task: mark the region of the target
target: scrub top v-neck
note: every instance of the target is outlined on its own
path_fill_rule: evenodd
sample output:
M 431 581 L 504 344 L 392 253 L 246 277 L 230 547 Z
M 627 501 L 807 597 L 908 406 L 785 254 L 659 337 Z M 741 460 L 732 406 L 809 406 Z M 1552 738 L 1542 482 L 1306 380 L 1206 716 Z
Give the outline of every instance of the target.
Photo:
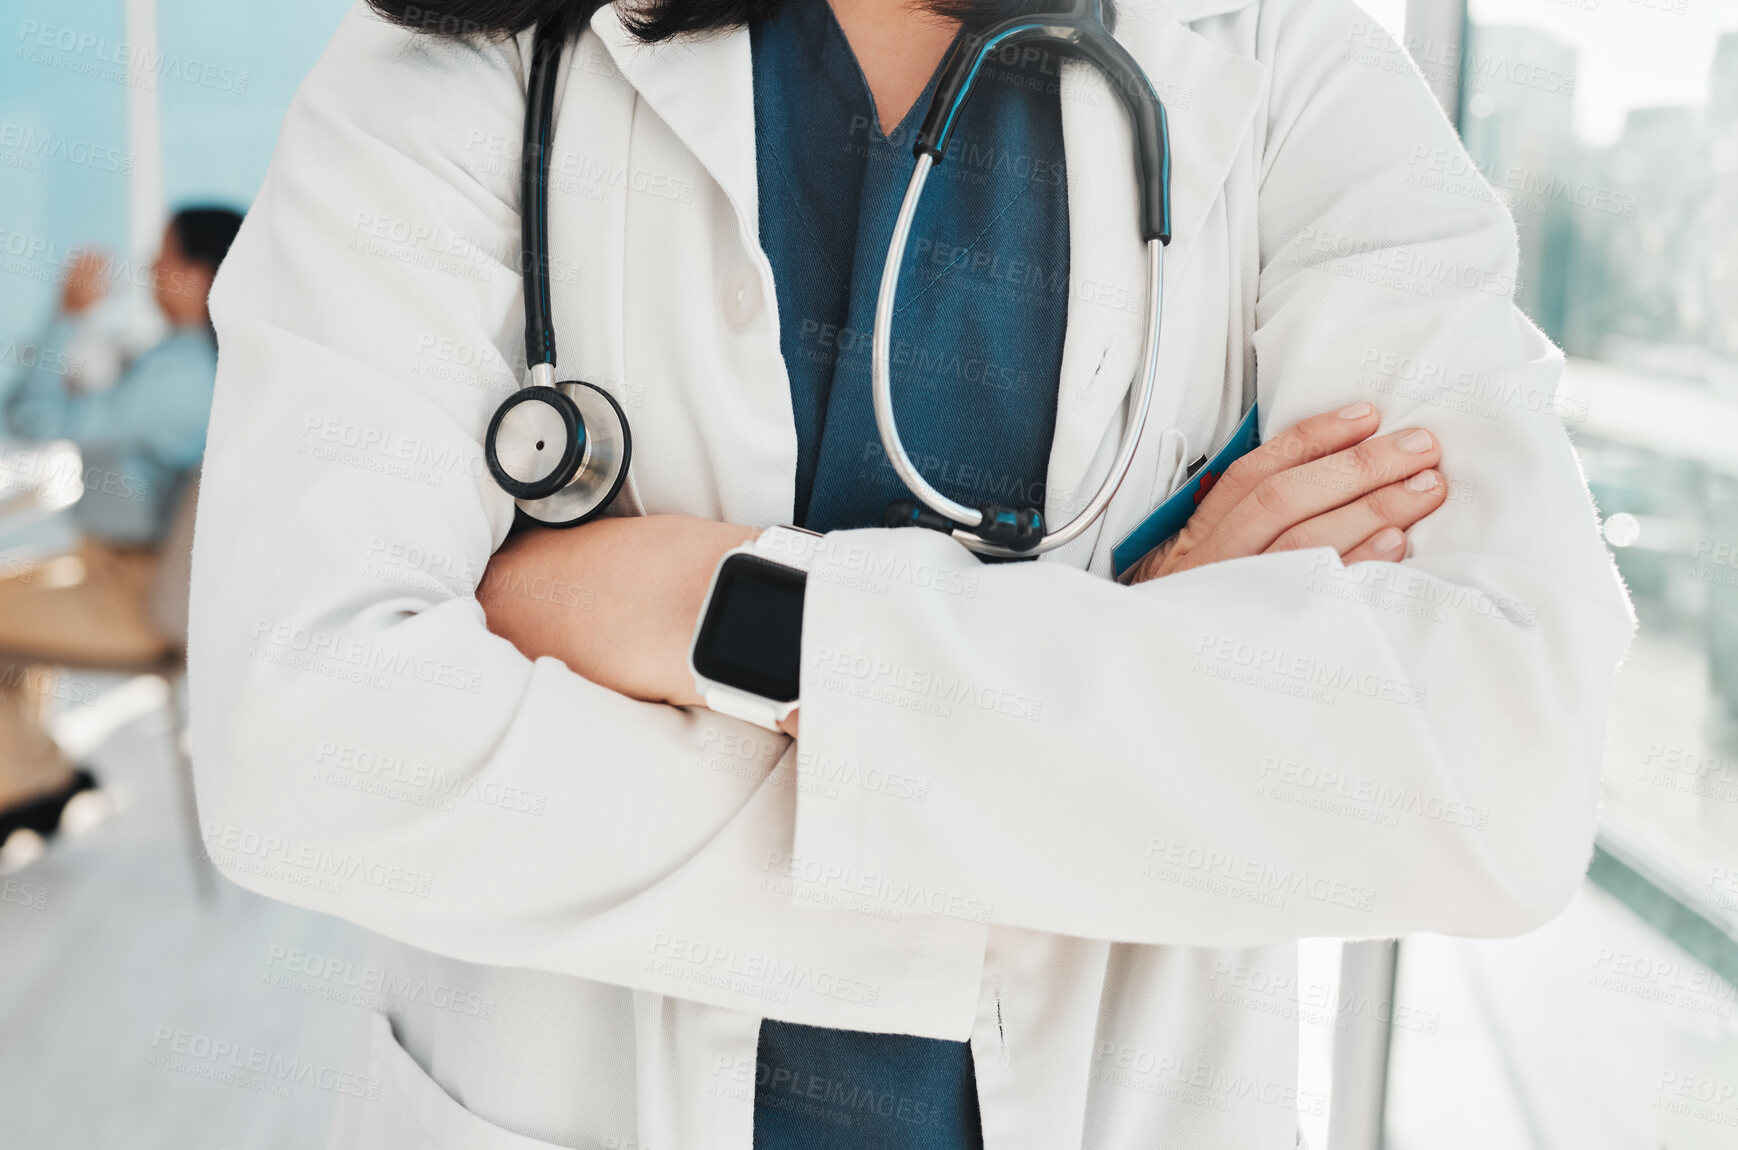
M 955 500 L 1042 507 L 1068 303 L 1067 190 L 1055 56 L 1030 54 L 988 65 L 959 120 L 947 160 L 928 181 L 902 274 L 892 347 L 895 410 L 908 451 L 924 476 Z M 770 18 L 751 24 L 760 240 L 772 266 L 798 446 L 793 522 L 820 531 L 880 525 L 888 501 L 909 496 L 883 453 L 870 400 L 869 355 L 881 268 L 899 204 L 914 164 L 911 142 L 934 90 L 935 76 L 900 125 L 884 135 L 865 78 L 828 2 L 789 0 Z M 765 1020 L 759 1035 L 754 1119 L 754 1150 L 981 1150 L 982 1136 L 970 1043 L 817 1028 Z
M 997 60 L 985 67 L 957 126 L 946 160 L 932 173 L 911 232 L 892 333 L 894 407 L 908 452 L 926 479 L 961 503 L 1043 507 L 1069 292 L 1069 228 L 1056 56 L 1015 49 L 1013 65 Z M 880 525 L 888 501 L 910 496 L 882 451 L 871 404 L 869 367 L 876 297 L 889 238 L 914 162 L 911 142 L 931 98 L 935 76 L 899 126 L 884 136 L 866 81 L 828 2 L 790 0 L 770 19 L 751 25 L 761 245 L 772 265 L 798 445 L 793 522 L 820 531 Z

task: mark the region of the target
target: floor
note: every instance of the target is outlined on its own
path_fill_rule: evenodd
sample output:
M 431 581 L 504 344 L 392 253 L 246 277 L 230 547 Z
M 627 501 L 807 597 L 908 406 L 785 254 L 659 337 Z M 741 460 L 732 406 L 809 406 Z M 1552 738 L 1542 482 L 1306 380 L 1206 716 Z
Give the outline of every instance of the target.
M 248 1066 L 345 1066 L 354 1009 L 273 984 L 288 949 L 344 961 L 359 956 L 362 934 L 347 923 L 256 897 L 213 875 L 211 898 L 201 902 L 194 879 L 161 679 L 109 676 L 98 699 L 62 715 L 55 728 L 64 745 L 85 759 L 103 782 L 107 807 L 79 812 L 96 824 L 57 842 L 45 856 L 0 877 L 0 1146 L 13 1150 L 311 1150 L 322 1147 L 334 1097 L 314 1085 L 318 1075 L 249 1075 Z
M 1540 929 L 1516 939 L 1477 942 L 1421 934 L 1403 943 L 1396 1004 L 1408 1012 L 1394 1034 L 1388 1101 L 1389 1150 L 1731 1150 L 1738 1145 L 1738 990 L 1718 978 L 1602 891 L 1585 882 L 1566 913 Z M 1661 858 L 1708 877 L 1738 865 L 1738 787 L 1663 787 L 1658 781 L 1704 784 L 1709 779 L 1658 769 L 1662 749 L 1692 752 L 1715 764 L 1735 761 L 1711 717 L 1706 643 L 1659 626 L 1644 626 L 1616 680 L 1605 765 L 1603 801 L 1608 821 L 1627 811 L 1659 833 Z

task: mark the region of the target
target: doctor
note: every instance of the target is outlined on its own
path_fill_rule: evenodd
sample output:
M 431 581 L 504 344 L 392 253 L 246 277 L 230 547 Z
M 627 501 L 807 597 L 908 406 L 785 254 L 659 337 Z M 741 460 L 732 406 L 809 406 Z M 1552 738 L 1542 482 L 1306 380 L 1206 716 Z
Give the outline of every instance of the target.
M 1175 175 L 1158 396 L 1133 470 L 1095 529 L 1036 563 L 984 564 L 942 534 L 866 526 L 893 490 L 865 410 L 861 264 L 879 264 L 886 223 L 877 193 L 910 171 L 901 129 L 970 4 L 938 16 L 878 2 L 597 8 L 563 61 L 551 155 L 553 290 L 564 374 L 610 388 L 633 421 L 634 463 L 613 519 L 511 536 L 513 505 L 482 465 L 483 428 L 519 376 L 517 144 L 535 3 L 387 7 L 410 31 L 358 7 L 296 98 L 270 175 L 212 298 L 223 347 L 196 543 L 190 651 L 201 824 L 214 861 L 248 888 L 355 920 L 376 934 L 379 1010 L 365 1015 L 334 1143 L 366 1147 L 1293 1146 L 1297 1111 L 1322 1105 L 1295 1089 L 1295 938 L 1521 933 L 1558 912 L 1590 855 L 1605 696 L 1634 625 L 1562 428 L 1548 413 L 1562 358 L 1514 307 L 1515 233 L 1500 206 L 1419 186 L 1412 165 L 1459 142 L 1401 52 L 1341 0 L 1129 0 L 1116 30 L 1170 107 Z M 907 369 L 902 422 L 934 483 L 1033 491 L 1058 521 L 1108 468 L 1143 335 L 1133 162 L 1119 105 L 1083 65 L 1019 56 L 968 109 L 981 163 L 944 188 L 907 269 L 922 298 L 896 322 L 913 363 L 992 363 L 999 372 Z M 801 700 L 784 737 L 701 707 L 684 659 L 717 557 L 773 523 L 822 529 L 803 597 Z M 1267 443 L 1214 487 L 1185 533 L 1122 587 L 1107 579 L 1110 548 L 1231 429 L 1249 393 L 1259 398 Z

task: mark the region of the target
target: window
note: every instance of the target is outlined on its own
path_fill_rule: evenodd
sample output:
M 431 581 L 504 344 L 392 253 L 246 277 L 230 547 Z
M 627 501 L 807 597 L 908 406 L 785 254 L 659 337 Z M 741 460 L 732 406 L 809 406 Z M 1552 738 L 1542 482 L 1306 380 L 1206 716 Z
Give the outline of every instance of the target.
M 1470 0 L 1459 57 L 1458 120 L 1476 171 L 1459 174 L 1472 195 L 1486 182 L 1515 215 L 1522 256 L 1517 301 L 1571 357 L 1558 403 L 1600 509 L 1606 539 L 1635 602 L 1642 628 L 1615 686 L 1605 762 L 1601 843 L 1587 885 L 1564 917 L 1526 938 L 1492 943 L 1417 937 L 1402 944 L 1396 1002 L 1433 1026 L 1393 1027 L 1387 1106 L 1387 1145 L 1404 1150 L 1444 1147 L 1710 1147 L 1738 1145 L 1738 751 L 1738 4 L 1713 0 Z
M 6 65 L 0 68 L 0 352 L 0 369 L 9 374 L 19 368 L 20 346 L 49 318 L 65 263 L 77 245 L 94 243 L 119 252 L 127 251 L 129 182 L 137 163 L 128 135 L 129 99 L 137 99 L 124 59 L 125 28 L 120 0 L 59 0 L 54 4 L 14 5 L 6 22 Z
M 347 0 L 298 0 L 293 4 L 239 4 L 226 0 L 59 0 L 13 7 L 7 63 L 0 71 L 0 370 L 11 372 L 55 309 L 66 265 L 80 247 L 97 246 L 115 255 L 109 301 L 91 317 L 86 375 L 99 385 L 119 368 L 108 356 L 150 343 L 159 334 L 148 291 L 148 273 L 168 211 L 194 202 L 223 202 L 245 207 L 260 186 L 288 102 L 350 5 Z

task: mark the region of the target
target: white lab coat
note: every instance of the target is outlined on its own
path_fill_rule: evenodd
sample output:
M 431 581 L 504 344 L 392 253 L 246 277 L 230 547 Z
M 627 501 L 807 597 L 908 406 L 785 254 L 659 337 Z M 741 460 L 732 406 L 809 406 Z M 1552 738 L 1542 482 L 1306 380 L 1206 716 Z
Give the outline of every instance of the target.
M 293 102 L 271 171 L 213 293 L 222 357 L 196 539 L 190 650 L 199 813 L 212 857 L 240 885 L 359 922 L 382 939 L 368 977 L 395 1006 L 368 1019 L 335 1145 L 747 1150 L 759 1018 L 972 1041 L 988 1149 L 1292 1146 L 1296 1098 L 1295 939 L 1308 936 L 1507 935 L 1544 923 L 1571 897 L 1590 855 L 1606 694 L 1635 624 L 1552 401 L 1562 357 L 1513 306 L 1516 234 L 1500 204 L 1432 177 L 1460 144 L 1410 63 L 1346 0 L 1124 0 L 1118 34 L 1169 102 L 1175 214 L 1157 395 L 1138 459 L 1101 526 L 1040 563 L 983 567 L 950 539 L 918 529 L 833 534 L 806 596 L 801 747 L 713 713 L 635 702 L 491 635 L 473 591 L 514 510 L 480 463 L 483 428 L 516 379 L 522 336 L 516 170 L 529 37 L 481 48 L 422 38 L 353 12 Z M 620 508 L 768 525 L 791 517 L 796 444 L 770 267 L 759 246 L 749 43 L 746 31 L 645 49 L 604 8 L 565 58 L 553 154 L 551 239 L 562 372 L 614 389 L 633 422 L 635 462 Z M 1328 549 L 1249 557 L 1126 589 L 1108 579 L 1108 551 L 1230 427 L 1253 386 L 1266 434 L 1360 398 L 1439 435 L 1454 494 L 1414 531 L 1407 561 L 1344 569 Z M 1070 63 L 1061 78 L 1072 243 L 1067 334 L 1047 489 L 1052 523 L 1095 488 L 1114 448 L 1141 342 L 1143 263 L 1125 115 L 1094 74 Z M 583 571 L 569 584 L 524 589 L 586 610 Z

